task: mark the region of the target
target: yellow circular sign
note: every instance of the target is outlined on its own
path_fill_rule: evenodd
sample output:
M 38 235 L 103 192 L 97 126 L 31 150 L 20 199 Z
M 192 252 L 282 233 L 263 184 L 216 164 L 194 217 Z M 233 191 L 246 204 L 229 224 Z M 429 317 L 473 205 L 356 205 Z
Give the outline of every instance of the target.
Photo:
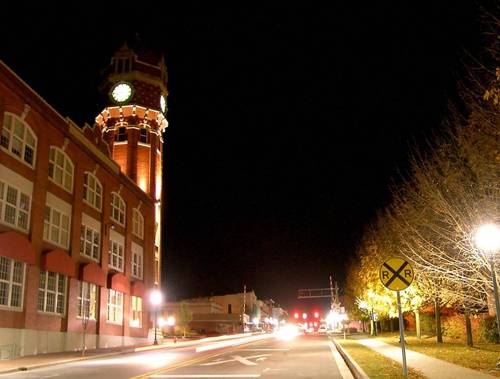
M 414 274 L 413 269 L 408 261 L 407 261 L 402 258 L 396 257 L 388 260 L 381 265 L 379 273 L 380 279 L 383 285 L 390 290 L 396 291 L 400 291 L 405 289 L 410 286 L 413 280 Z

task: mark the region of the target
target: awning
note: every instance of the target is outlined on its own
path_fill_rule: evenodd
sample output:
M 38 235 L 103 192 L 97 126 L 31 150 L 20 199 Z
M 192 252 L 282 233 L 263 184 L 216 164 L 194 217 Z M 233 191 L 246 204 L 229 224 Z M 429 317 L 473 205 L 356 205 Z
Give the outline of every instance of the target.
M 65 275 L 71 277 L 75 277 L 75 263 L 71 257 L 63 250 L 56 249 L 42 254 L 40 267 L 44 270 L 54 272 Z
M 97 284 L 98 286 L 105 287 L 106 285 L 106 273 L 97 263 L 93 262 L 89 262 L 80 266 L 79 271 L 79 277 L 81 281 Z
M 28 239 L 23 235 L 13 231 L 2 233 L 0 235 L 0 256 L 2 256 L 10 258 L 30 264 L 34 265 L 36 261 L 36 257 L 35 250 Z
M 135 296 L 139 297 L 144 298 L 145 294 L 145 286 L 143 282 L 141 281 L 135 281 L 131 283 L 131 288 L 130 288 L 132 297 L 133 296 Z
M 121 273 L 117 273 L 113 274 L 110 274 L 109 279 L 109 287 L 112 289 L 128 294 L 130 293 L 130 283 L 126 276 Z

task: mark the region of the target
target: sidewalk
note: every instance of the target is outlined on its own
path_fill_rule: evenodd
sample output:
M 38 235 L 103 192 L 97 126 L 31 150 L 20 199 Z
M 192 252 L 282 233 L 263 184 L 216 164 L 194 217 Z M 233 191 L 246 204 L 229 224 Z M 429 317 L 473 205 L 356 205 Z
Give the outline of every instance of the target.
M 418 370 L 425 376 L 430 379 L 459 379 L 463 378 L 472 379 L 489 379 L 498 377 L 482 373 L 478 371 L 463 367 L 438 359 L 410 350 L 406 349 L 408 367 Z M 385 356 L 402 364 L 402 354 L 400 348 L 375 339 L 356 339 L 357 342 Z
M 160 349 L 175 347 L 188 346 L 201 341 L 199 340 L 191 340 L 185 341 L 179 340 L 175 344 L 173 339 L 165 339 L 158 345 L 146 345 L 126 346 L 110 348 L 92 349 L 86 350 L 84 357 L 81 351 L 67 352 L 52 353 L 33 355 L 6 360 L 0 360 L 0 375 L 3 374 L 18 371 L 23 371 L 32 369 L 82 360 L 99 358 L 122 354 L 130 353 L 149 350 Z

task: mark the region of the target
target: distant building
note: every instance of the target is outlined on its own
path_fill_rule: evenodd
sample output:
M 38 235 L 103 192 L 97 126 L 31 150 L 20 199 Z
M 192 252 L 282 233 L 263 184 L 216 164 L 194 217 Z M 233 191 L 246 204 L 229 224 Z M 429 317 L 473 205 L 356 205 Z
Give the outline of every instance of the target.
M 107 94 L 109 103 L 96 118 L 94 125 L 81 128 L 62 116 L 0 60 L 0 357 L 82 349 L 82 334 L 86 327 L 86 348 L 132 344 L 146 341 L 150 327 L 147 296 L 149 289 L 160 286 L 160 266 L 162 170 L 162 134 L 166 126 L 166 71 L 163 59 L 139 54 L 125 46 L 112 58 L 102 90 Z
M 253 318 L 257 318 L 260 324 L 264 324 L 266 319 L 273 318 L 279 321 L 283 319 L 286 313 L 283 309 L 275 306 L 275 302 L 271 299 L 262 301 L 258 299 L 253 290 L 245 293 L 240 293 L 187 299 L 180 302 L 170 303 L 164 305 L 162 318 L 166 319 L 170 316 L 174 316 L 177 321 L 180 316 L 180 312 L 181 304 L 185 304 L 186 308 L 193 318 L 189 324 L 189 328 L 203 334 L 209 334 L 213 333 L 222 334 L 238 333 L 252 329 Z M 268 324 L 265 329 L 267 330 L 273 328 Z

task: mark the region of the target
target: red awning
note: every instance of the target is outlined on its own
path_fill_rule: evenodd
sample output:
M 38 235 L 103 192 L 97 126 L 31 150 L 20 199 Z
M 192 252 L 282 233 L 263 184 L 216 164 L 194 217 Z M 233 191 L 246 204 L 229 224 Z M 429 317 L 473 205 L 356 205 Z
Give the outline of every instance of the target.
M 106 273 L 97 263 L 93 262 L 88 263 L 80 266 L 79 272 L 79 276 L 80 280 L 96 284 L 102 287 L 106 287 Z
M 48 252 L 44 253 L 41 258 L 41 268 L 44 270 L 59 273 L 71 277 L 75 277 L 75 263 L 71 257 L 63 250 L 56 249 Z
M 130 283 L 126 276 L 120 273 L 114 273 L 110 278 L 110 288 L 128 294 L 130 293 Z
M 130 288 L 132 297 L 133 296 L 137 296 L 138 297 L 144 298 L 145 294 L 145 287 L 143 282 L 141 281 L 135 281 L 131 283 L 131 288 Z
M 0 256 L 2 256 L 10 258 L 30 264 L 34 265 L 36 261 L 36 257 L 35 250 L 28 239 L 23 235 L 19 233 L 11 231 L 11 232 L 0 233 Z

